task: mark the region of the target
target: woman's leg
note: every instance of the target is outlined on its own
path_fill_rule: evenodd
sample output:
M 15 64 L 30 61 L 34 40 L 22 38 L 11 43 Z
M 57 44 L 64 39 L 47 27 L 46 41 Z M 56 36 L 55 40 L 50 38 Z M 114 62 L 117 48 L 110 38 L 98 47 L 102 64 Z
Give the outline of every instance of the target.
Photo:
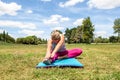
M 62 52 L 57 52 L 52 59 L 53 62 L 58 59 L 61 59 L 57 57 L 62 57 L 68 54 L 68 51 L 67 50 Z
M 52 61 L 53 62 L 58 59 L 58 55 L 56 53 L 52 59 L 51 57 Z
M 81 50 L 83 49 L 77 48 L 69 50 L 68 51 L 68 56 L 69 58 L 73 58 L 78 56 L 81 55 L 83 51 Z
M 52 62 L 53 62 L 59 58 L 57 57 L 60 57 L 61 55 L 61 57 L 65 55 L 67 55 L 69 59 L 70 58 L 76 57 L 82 54 L 82 49 L 78 48 L 74 48 L 76 49 L 67 50 L 63 52 L 57 52 L 53 58 L 52 57 Z

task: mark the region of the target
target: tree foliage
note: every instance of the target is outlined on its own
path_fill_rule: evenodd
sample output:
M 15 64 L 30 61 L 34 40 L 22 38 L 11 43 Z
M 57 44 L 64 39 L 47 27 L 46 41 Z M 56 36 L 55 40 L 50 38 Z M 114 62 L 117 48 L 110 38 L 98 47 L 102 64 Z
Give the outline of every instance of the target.
M 90 18 L 91 17 L 88 17 L 84 19 L 81 26 L 79 26 L 76 28 L 69 29 L 67 28 L 65 32 L 65 35 L 67 39 L 68 43 L 78 43 L 82 42 L 87 43 L 91 43 L 93 40 L 94 33 L 93 35 L 94 30 L 94 26 L 93 26 L 91 21 Z
M 90 19 L 90 17 L 88 17 L 84 19 L 82 25 L 81 24 L 82 28 L 82 34 L 83 38 L 82 36 L 83 42 L 87 43 L 91 43 L 93 40 L 94 33 L 93 35 L 94 29 L 94 25 L 92 25 L 92 23 Z
M 70 43 L 71 31 L 71 30 L 67 28 L 65 31 L 66 42 Z
M 7 33 L 4 31 L 2 32 L 4 33 L 0 33 L 0 41 L 7 43 L 13 43 L 26 44 L 31 44 L 35 45 L 39 44 L 43 44 L 47 43 L 47 40 L 39 38 L 37 38 L 37 37 L 33 35 L 34 36 L 28 36 L 24 38 L 17 38 L 16 40 Z
M 82 30 L 82 26 L 78 26 L 76 30 L 75 37 L 74 36 L 76 43 L 78 43 L 82 42 L 82 36 L 83 38 L 82 34 L 83 34 Z
M 4 33 L 0 33 L 0 41 L 11 43 L 15 43 L 15 39 L 9 35 L 9 34 L 4 31 L 2 32 Z
M 118 33 L 118 37 L 120 38 L 120 18 L 116 18 L 118 19 L 115 19 L 113 29 L 114 29 L 114 33 Z
M 40 38 L 35 37 L 37 36 L 28 36 L 24 38 L 17 38 L 16 43 L 17 43 L 21 44 L 19 43 L 24 44 L 31 44 L 35 45 L 45 43 L 47 43 L 47 41 L 43 39 L 43 40 Z
M 111 36 L 110 35 L 109 40 L 111 43 L 115 43 L 120 42 L 120 38 L 117 36 Z
M 109 39 L 107 38 L 102 38 L 100 35 L 99 37 L 95 38 L 94 42 L 97 43 L 108 43 L 109 41 Z

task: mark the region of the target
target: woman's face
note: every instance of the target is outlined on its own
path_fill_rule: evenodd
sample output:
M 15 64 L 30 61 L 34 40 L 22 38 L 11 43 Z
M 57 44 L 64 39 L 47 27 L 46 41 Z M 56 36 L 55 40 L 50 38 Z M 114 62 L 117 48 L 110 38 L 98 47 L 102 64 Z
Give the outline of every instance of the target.
M 58 43 L 60 41 L 58 40 L 53 40 L 54 43 Z

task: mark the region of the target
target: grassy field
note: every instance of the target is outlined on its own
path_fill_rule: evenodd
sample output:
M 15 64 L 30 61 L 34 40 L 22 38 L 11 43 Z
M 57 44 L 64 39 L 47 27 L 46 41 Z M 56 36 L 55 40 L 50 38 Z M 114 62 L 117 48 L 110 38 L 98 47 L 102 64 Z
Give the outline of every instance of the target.
M 45 44 L 39 45 L 26 45 L 12 44 L 8 44 L 0 43 L 0 80 L 120 80 L 120 44 L 93 44 L 89 45 L 83 44 L 66 44 L 67 49 L 78 48 L 82 48 L 83 50 L 83 54 L 77 58 L 83 65 L 84 63 L 84 68 L 51 68 L 47 69 L 43 68 L 41 69 L 37 69 L 35 68 L 38 62 L 42 61 L 42 60 L 45 54 L 46 49 L 46 45 Z

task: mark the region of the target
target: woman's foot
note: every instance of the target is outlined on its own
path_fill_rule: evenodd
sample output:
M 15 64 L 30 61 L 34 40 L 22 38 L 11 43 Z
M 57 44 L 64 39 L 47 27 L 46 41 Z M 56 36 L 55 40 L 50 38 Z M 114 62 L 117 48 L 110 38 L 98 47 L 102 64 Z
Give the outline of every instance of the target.
M 52 60 L 50 59 L 44 59 L 43 62 L 44 64 L 48 65 L 52 64 Z

